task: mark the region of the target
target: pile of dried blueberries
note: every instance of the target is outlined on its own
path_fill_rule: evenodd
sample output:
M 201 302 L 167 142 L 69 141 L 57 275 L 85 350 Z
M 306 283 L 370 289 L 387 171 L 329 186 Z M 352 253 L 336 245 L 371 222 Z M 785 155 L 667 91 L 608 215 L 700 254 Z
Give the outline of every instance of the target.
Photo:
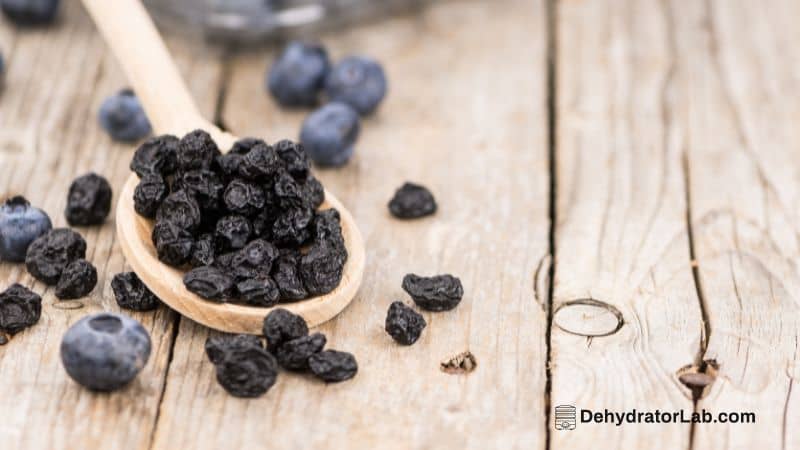
M 308 326 L 303 318 L 279 307 L 271 312 L 264 318 L 263 333 L 268 343 L 265 349 L 260 337 L 245 334 L 235 335 L 225 335 L 208 338 L 205 345 L 206 355 L 215 366 L 218 383 L 230 394 L 239 397 L 257 397 L 268 391 L 274 384 L 277 378 L 279 366 L 290 371 L 301 372 L 308 371 L 326 382 L 338 382 L 352 378 L 357 373 L 358 367 L 354 356 L 350 353 L 333 350 L 323 350 L 327 341 L 325 335 L 319 333 L 309 334 Z
M 140 146 L 133 157 L 131 169 L 141 177 L 134 194 L 134 206 L 139 215 L 156 220 L 151 237 L 159 259 L 168 265 L 189 269 L 184 278 L 187 289 L 206 299 L 223 302 L 227 301 L 266 307 L 328 293 L 339 285 L 347 257 L 338 211 L 331 209 L 317 211 L 325 199 L 322 184 L 310 172 L 308 158 L 301 144 L 285 140 L 269 145 L 260 139 L 248 138 L 239 141 L 224 155 L 208 133 L 198 129 L 181 138 L 165 135 L 149 139 Z

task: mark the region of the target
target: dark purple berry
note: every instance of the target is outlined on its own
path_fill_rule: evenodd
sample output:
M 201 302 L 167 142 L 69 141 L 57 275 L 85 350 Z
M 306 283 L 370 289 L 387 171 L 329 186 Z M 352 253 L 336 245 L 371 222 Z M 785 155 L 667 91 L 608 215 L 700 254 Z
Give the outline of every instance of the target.
M 155 218 L 158 209 L 166 198 L 169 192 L 169 188 L 161 175 L 157 174 L 145 174 L 137 185 L 134 192 L 134 209 L 140 215 L 147 218 Z
M 105 178 L 94 173 L 90 173 L 74 179 L 69 189 L 65 214 L 68 223 L 73 226 L 80 226 L 102 224 L 108 215 L 111 207 L 112 193 L 111 186 Z
M 219 301 L 223 300 L 230 295 L 234 286 L 234 279 L 215 266 L 204 266 L 195 268 L 186 273 L 183 278 L 184 284 L 188 290 L 206 299 Z
M 52 225 L 49 216 L 42 210 L 31 206 L 23 196 L 15 196 L 5 201 L 0 207 L 0 260 L 15 262 L 24 262 L 28 247 L 35 239 L 52 229 Z
M 302 337 L 285 342 L 276 349 L 275 354 L 276 359 L 281 366 L 288 370 L 308 370 L 308 359 L 313 355 L 322 351 L 327 341 L 325 336 L 321 333 L 315 333 L 310 335 Z
M 387 87 L 387 80 L 383 68 L 374 60 L 359 56 L 352 56 L 343 59 L 333 67 L 326 79 L 325 87 L 328 98 L 332 101 L 341 102 L 348 104 L 363 116 L 371 114 L 378 106 L 386 95 Z
M 164 176 L 171 175 L 177 168 L 177 156 L 179 140 L 177 137 L 170 135 L 162 135 L 147 139 L 144 143 L 139 146 L 135 153 L 130 165 L 131 170 L 135 172 L 140 178 L 148 174 L 156 174 Z
M 274 357 L 260 345 L 260 341 L 251 337 L 224 337 L 232 342 L 218 342 L 207 341 L 206 350 L 210 360 L 215 364 L 217 381 L 227 392 L 234 396 L 248 398 L 257 397 L 267 392 L 274 384 L 278 375 L 278 366 Z
M 122 308 L 137 311 L 149 311 L 157 308 L 160 303 L 160 301 L 144 284 L 134 272 L 123 272 L 115 275 L 111 281 L 111 285 L 117 304 Z
M 300 139 L 306 151 L 312 160 L 318 165 L 334 167 L 344 165 L 350 158 L 354 151 L 354 146 L 360 131 L 359 117 L 356 111 L 348 105 L 338 102 L 332 102 L 312 112 L 305 120 L 302 125 Z
M 211 169 L 216 157 L 221 154 L 216 144 L 208 133 L 202 130 L 195 130 L 185 135 L 179 142 L 177 156 L 178 168 L 184 171 L 196 170 L 200 169 L 205 170 Z
M 282 308 L 277 308 L 269 313 L 264 319 L 263 328 L 263 333 L 267 340 L 267 347 L 269 351 L 273 352 L 287 341 L 303 337 L 308 335 L 308 328 L 306 322 L 302 317 Z
M 31 326 L 39 320 L 41 313 L 41 297 L 22 285 L 14 283 L 3 292 L 0 292 L 0 330 L 11 335 L 15 334 L 26 328 Z
M 292 41 L 287 45 L 269 70 L 267 77 L 267 88 L 278 102 L 285 106 L 313 106 L 317 104 L 319 94 L 323 87 L 330 65 L 326 50 L 321 45 L 296 41 Z
M 354 377 L 357 373 L 358 367 L 355 357 L 350 353 L 333 350 L 325 350 L 314 354 L 309 357 L 308 362 L 309 367 L 312 373 L 321 379 L 327 382 L 340 382 Z
M 440 275 L 429 277 L 423 277 L 413 274 L 407 274 L 402 281 L 402 287 L 412 298 L 417 305 L 425 310 L 434 311 L 444 311 L 453 309 L 459 304 L 463 296 L 463 288 L 459 279 L 450 275 Z
M 399 301 L 395 301 L 390 305 L 385 322 L 385 331 L 397 342 L 404 345 L 412 345 L 417 341 L 427 324 L 422 316 L 411 308 Z
M 149 334 L 139 322 L 125 315 L 105 312 L 87 316 L 78 321 L 65 333 L 61 343 L 60 351 L 62 363 L 70 377 L 83 386 L 95 391 L 114 391 L 126 385 L 135 378 L 148 361 L 151 350 L 151 342 Z
M 437 209 L 437 205 L 433 196 L 429 190 L 423 186 L 407 182 L 402 187 L 398 189 L 388 205 L 390 211 L 395 217 L 403 219 L 412 219 L 427 216 L 435 213 Z
M 93 290 L 97 283 L 97 272 L 94 266 L 88 261 L 84 259 L 78 259 L 66 266 L 59 279 L 56 286 L 55 293 L 56 297 L 62 300 L 75 299 L 83 297 L 87 295 Z
M 140 102 L 131 89 L 124 89 L 106 98 L 99 108 L 98 119 L 102 127 L 115 141 L 126 142 L 134 142 L 152 133 L 152 127 Z
M 86 242 L 78 233 L 66 228 L 58 228 L 49 231 L 32 242 L 28 248 L 25 261 L 28 272 L 37 279 L 49 285 L 55 285 L 66 267 L 72 262 L 85 257 L 86 247 Z
M 34 26 L 50 24 L 55 20 L 59 6 L 59 0 L 0 0 L 0 8 L 8 19 L 17 25 L 24 26 Z

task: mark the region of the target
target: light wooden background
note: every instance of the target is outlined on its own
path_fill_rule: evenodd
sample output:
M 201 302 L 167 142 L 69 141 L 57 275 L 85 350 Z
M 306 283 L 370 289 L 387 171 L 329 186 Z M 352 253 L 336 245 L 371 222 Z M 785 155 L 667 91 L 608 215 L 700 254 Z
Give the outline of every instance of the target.
M 270 393 L 254 401 L 231 398 L 218 386 L 202 349 L 208 330 L 166 309 L 132 314 L 150 330 L 154 351 L 146 368 L 129 388 L 110 395 L 90 393 L 67 379 L 57 349 L 63 332 L 85 313 L 117 309 L 110 287 L 110 277 L 126 268 L 110 219 L 105 226 L 80 229 L 89 242 L 88 256 L 101 272 L 92 297 L 62 304 L 18 265 L 0 263 L 0 289 L 17 280 L 44 294 L 42 320 L 0 348 L 0 449 L 388 448 L 393 449 L 800 448 L 797 347 L 800 232 L 800 4 L 790 0 L 441 0 L 425 11 L 322 36 L 335 58 L 355 52 L 373 55 L 386 64 L 392 91 L 377 115 L 366 120 L 355 158 L 345 169 L 317 173 L 354 214 L 367 243 L 367 271 L 358 297 L 339 317 L 321 327 L 331 347 L 355 352 L 361 367 L 355 380 L 329 386 L 305 376 L 283 374 Z M 58 27 L 24 31 L 0 21 L 0 43 L 9 67 L 0 97 L 0 198 L 20 193 L 48 211 L 57 226 L 64 226 L 65 190 L 73 178 L 92 169 L 121 188 L 134 147 L 112 143 L 97 125 L 95 114 L 103 98 L 126 84 L 115 61 L 76 0 L 66 0 Z M 173 34 L 167 40 L 204 113 L 239 135 L 257 135 L 270 141 L 296 136 L 305 112 L 280 110 L 262 90 L 263 74 L 276 49 L 240 50 L 206 46 Z M 392 300 L 407 300 L 399 284 L 405 272 L 457 274 L 464 283 L 466 297 L 455 311 L 424 314 L 429 326 L 413 348 L 396 346 L 383 331 L 385 312 Z M 555 431 L 551 407 L 564 404 L 597 410 L 756 412 L 756 424 L 579 425 L 575 431 Z M 392 220 L 385 206 L 394 189 L 408 179 L 431 186 L 441 206 L 437 216 L 414 222 Z M 438 363 L 466 349 L 477 357 L 478 369 L 467 375 L 444 374 Z M 679 380 L 679 374 L 706 371 L 713 381 L 697 398 Z M 601 302 L 601 307 L 562 305 L 587 297 Z M 625 322 L 616 332 L 616 310 Z

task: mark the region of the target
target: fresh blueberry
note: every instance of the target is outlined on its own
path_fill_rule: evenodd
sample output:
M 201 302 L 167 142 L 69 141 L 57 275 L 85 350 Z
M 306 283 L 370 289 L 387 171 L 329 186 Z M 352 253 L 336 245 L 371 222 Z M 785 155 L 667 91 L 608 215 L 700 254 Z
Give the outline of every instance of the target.
M 326 50 L 321 45 L 293 41 L 288 44 L 268 72 L 266 83 L 269 90 L 279 103 L 285 106 L 315 106 L 318 101 L 318 96 L 324 85 L 326 76 L 330 70 L 330 65 Z
M 0 206 L 0 259 L 13 262 L 24 262 L 28 247 L 33 240 L 52 229 L 51 221 L 47 214 L 40 209 L 30 206 L 29 202 L 22 196 L 16 196 L 8 200 Z
M 129 89 L 124 89 L 106 98 L 101 105 L 98 115 L 100 124 L 114 140 L 124 142 L 134 142 L 150 134 L 152 130 L 151 125 L 136 95 Z
M 121 388 L 132 380 L 146 364 L 151 352 L 151 341 L 148 333 L 140 323 L 126 315 L 104 312 L 84 317 L 72 326 L 63 337 L 60 349 L 61 359 L 68 374 L 78 383 L 90 389 L 100 391 L 111 391 Z
M 385 96 L 387 89 L 387 80 L 383 68 L 375 61 L 366 57 L 352 56 L 342 60 L 331 70 L 326 79 L 325 84 L 326 93 L 331 101 L 337 101 L 347 103 L 363 116 L 371 114 L 378 106 Z
M 58 10 L 59 0 L 0 0 L 0 8 L 9 20 L 18 25 L 40 25 L 52 23 L 55 18 Z
M 356 111 L 345 103 L 332 102 L 312 112 L 305 120 L 302 126 L 300 139 L 307 153 L 314 162 L 322 166 L 340 166 L 346 163 L 352 155 L 354 150 L 354 144 L 359 134 L 360 128 L 359 117 Z

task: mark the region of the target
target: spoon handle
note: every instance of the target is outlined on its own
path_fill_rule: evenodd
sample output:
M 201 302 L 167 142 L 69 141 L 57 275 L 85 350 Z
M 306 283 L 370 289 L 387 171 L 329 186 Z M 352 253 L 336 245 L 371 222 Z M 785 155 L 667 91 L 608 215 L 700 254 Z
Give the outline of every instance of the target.
M 121 65 L 136 94 L 142 103 L 148 117 L 157 133 L 170 133 L 180 135 L 197 128 L 205 129 L 216 139 L 225 138 L 227 134 L 214 127 L 202 117 L 154 24 L 140 0 L 83 0 L 83 3 Z

